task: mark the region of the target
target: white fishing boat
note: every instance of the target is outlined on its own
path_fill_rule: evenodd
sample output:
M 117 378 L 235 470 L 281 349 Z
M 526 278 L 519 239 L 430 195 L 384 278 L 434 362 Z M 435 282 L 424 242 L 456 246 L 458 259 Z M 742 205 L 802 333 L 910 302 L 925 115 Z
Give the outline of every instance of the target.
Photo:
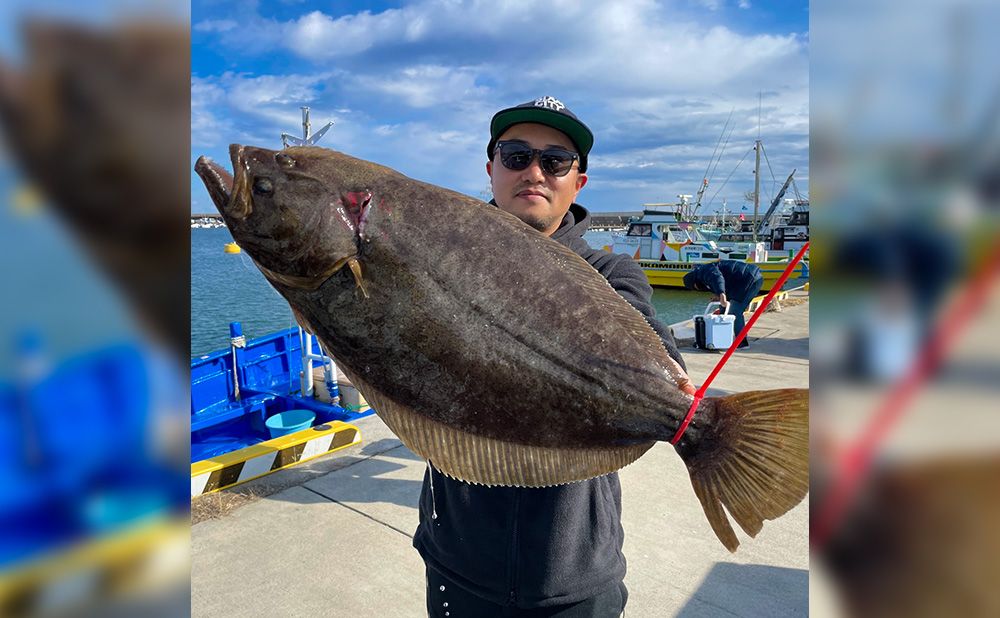
M 630 222 L 624 235 L 616 238 L 613 244 L 605 248 L 611 252 L 628 255 L 635 259 L 643 269 L 651 285 L 663 287 L 683 287 L 683 276 L 699 264 L 731 259 L 755 263 L 760 267 L 764 278 L 764 290 L 768 290 L 780 276 L 788 262 L 787 257 L 769 261 L 768 243 L 763 240 L 722 244 L 704 237 L 696 223 L 681 220 L 680 214 L 684 212 L 685 196 L 681 196 L 681 202 L 675 205 L 645 204 L 642 216 Z M 799 263 L 791 278 L 806 277 L 808 271 Z

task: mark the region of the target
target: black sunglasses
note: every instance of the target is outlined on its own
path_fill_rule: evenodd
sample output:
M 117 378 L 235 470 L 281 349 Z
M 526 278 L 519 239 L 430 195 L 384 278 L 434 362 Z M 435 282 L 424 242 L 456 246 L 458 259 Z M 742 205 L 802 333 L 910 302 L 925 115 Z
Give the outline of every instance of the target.
M 547 174 L 557 177 L 565 176 L 573 166 L 573 162 L 579 159 L 579 155 L 561 148 L 549 148 L 544 150 L 534 149 L 522 142 L 510 141 L 497 142 L 495 152 L 499 152 L 501 162 L 508 170 L 519 171 L 526 169 L 537 155 L 539 159 L 541 170 Z

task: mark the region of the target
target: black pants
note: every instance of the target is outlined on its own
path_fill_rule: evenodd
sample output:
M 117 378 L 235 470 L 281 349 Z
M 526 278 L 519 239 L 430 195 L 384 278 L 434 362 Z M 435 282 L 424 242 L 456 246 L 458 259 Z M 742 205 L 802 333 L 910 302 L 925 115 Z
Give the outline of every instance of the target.
M 738 300 L 734 300 L 730 299 L 730 313 L 736 316 L 734 324 L 734 337 L 739 335 L 745 325 L 745 321 L 744 314 L 749 306 L 754 297 L 758 294 L 763 284 L 763 277 L 758 277 L 751 285 L 748 289 L 745 297 Z M 749 332 L 747 336 L 738 347 L 742 348 L 749 347 Z
M 492 618 L 496 617 L 551 618 L 617 618 L 622 615 L 627 601 L 628 593 L 623 582 L 598 595 L 573 604 L 532 609 L 522 609 L 502 606 L 483 599 L 464 590 L 433 569 L 427 567 L 427 605 L 428 615 L 432 618 Z
M 730 301 L 730 306 L 729 311 L 735 316 L 734 327 L 734 337 L 739 335 L 745 326 L 745 319 L 744 314 L 749 306 L 749 302 L 745 303 Z M 738 347 L 741 348 L 749 347 L 749 332 Z

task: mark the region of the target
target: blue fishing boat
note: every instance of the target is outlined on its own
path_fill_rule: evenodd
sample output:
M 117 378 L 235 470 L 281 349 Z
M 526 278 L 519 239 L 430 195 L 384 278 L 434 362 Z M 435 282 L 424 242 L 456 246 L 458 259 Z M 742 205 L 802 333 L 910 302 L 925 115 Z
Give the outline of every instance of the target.
M 300 328 L 289 328 L 255 339 L 245 339 L 239 322 L 230 323 L 231 344 L 229 348 L 216 351 L 191 360 L 191 497 L 225 488 L 360 442 L 360 432 L 350 422 L 374 413 L 345 377 L 339 377 L 333 359 L 324 354 L 317 339 Z

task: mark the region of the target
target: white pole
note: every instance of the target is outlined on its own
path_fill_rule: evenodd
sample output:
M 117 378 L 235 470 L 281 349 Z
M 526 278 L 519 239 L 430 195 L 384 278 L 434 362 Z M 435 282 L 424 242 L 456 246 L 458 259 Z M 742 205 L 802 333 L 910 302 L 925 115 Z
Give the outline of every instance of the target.
M 314 394 L 314 385 L 313 381 L 312 364 L 313 357 L 312 350 L 312 335 L 299 326 L 299 333 L 301 344 L 303 373 L 301 379 L 301 388 L 303 397 L 312 397 Z

